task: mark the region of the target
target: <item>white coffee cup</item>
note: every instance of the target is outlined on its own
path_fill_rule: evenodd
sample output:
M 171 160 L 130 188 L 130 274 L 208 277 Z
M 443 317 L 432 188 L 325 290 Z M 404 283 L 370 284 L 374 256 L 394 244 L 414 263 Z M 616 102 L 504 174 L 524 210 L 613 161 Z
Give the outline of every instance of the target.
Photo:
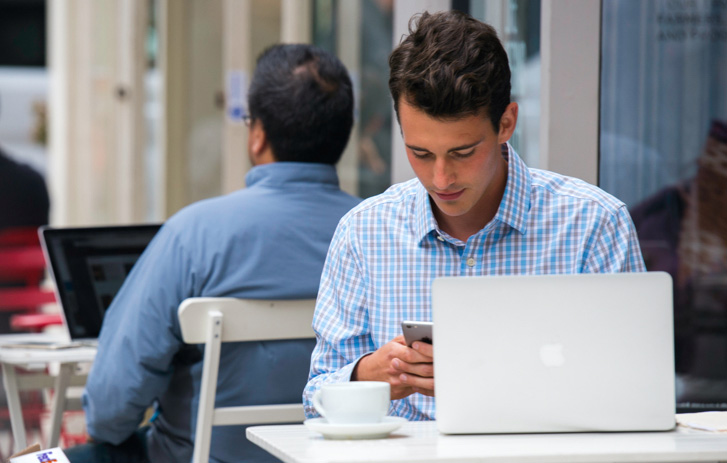
M 331 424 L 364 424 L 381 422 L 388 412 L 390 399 L 390 386 L 388 382 L 370 381 L 354 381 L 352 382 L 324 384 L 313 396 L 313 404 L 318 412 Z

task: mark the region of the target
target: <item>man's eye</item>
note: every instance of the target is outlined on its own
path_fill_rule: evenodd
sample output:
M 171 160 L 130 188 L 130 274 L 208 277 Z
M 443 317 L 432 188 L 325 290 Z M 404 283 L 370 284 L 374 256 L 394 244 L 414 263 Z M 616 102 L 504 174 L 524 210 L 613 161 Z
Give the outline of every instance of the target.
M 416 158 L 420 159 L 424 159 L 430 156 L 431 153 L 427 152 L 422 152 L 412 151 L 412 153 Z
M 475 151 L 473 148 L 472 150 L 465 152 L 454 152 L 453 154 L 457 157 L 461 158 L 465 158 L 471 156 Z

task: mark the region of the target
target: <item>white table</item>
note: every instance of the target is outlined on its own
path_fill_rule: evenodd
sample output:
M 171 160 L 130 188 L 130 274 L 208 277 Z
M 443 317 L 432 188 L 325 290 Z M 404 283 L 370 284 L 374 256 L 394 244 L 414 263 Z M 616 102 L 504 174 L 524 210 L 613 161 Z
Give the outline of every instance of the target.
M 38 341 L 53 341 L 59 338 L 42 334 L 0 335 L 0 359 L 16 451 L 27 447 L 25 427 L 19 390 L 38 390 L 52 387 L 54 391 L 51 407 L 51 429 L 48 447 L 57 447 L 59 439 L 63 413 L 68 407 L 67 392 L 68 386 L 80 386 L 85 384 L 86 377 L 82 375 L 74 375 L 78 363 L 92 362 L 96 354 L 96 347 L 77 347 L 53 350 L 43 349 L 26 349 L 3 347 L 9 344 Z M 39 373 L 29 374 L 18 374 L 17 367 L 26 369 L 35 366 L 41 366 Z M 58 364 L 58 375 L 50 376 L 46 367 L 54 363 Z
M 409 422 L 385 439 L 371 440 L 325 440 L 320 434 L 310 431 L 303 425 L 256 426 L 247 429 L 247 438 L 286 463 L 362 463 L 436 462 L 555 463 L 672 462 L 727 461 L 727 435 L 682 430 L 653 433 L 600 433 L 496 435 L 465 435 L 459 436 L 443 435 L 436 431 L 436 422 Z

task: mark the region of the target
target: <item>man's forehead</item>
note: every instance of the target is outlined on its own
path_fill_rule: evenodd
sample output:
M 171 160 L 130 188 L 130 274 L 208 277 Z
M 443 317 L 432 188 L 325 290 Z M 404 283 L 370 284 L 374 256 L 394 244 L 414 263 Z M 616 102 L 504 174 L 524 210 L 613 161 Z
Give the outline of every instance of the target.
M 452 135 L 468 137 L 483 137 L 486 133 L 495 132 L 494 127 L 489 116 L 481 114 L 472 114 L 455 117 L 434 117 L 417 108 L 408 105 L 399 109 L 399 120 L 400 128 L 407 144 L 414 139 L 425 139 L 447 135 Z
M 433 114 L 415 102 L 405 96 L 401 96 L 399 99 L 399 117 L 401 114 L 401 109 L 405 107 L 419 113 L 424 114 L 434 120 L 442 122 L 456 122 L 477 116 L 481 118 L 485 121 L 491 121 L 487 107 L 483 107 L 474 112 L 467 112 L 456 114 L 447 115 Z

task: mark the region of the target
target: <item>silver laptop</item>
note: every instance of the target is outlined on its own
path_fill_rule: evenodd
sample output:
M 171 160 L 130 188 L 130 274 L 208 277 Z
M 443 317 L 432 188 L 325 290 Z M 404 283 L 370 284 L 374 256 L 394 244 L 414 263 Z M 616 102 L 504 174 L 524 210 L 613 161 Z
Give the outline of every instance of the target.
M 669 274 L 662 272 L 643 273 L 470 277 L 448 277 L 435 279 L 432 291 L 434 354 L 437 426 L 440 432 L 453 434 L 627 431 L 660 431 L 675 427 L 675 389 L 672 284 Z
M 92 344 L 96 342 L 105 313 L 135 263 L 158 230 L 161 225 L 135 225 L 77 228 L 60 228 L 42 227 L 38 230 L 50 275 L 55 284 L 55 289 L 69 341 L 73 343 Z

